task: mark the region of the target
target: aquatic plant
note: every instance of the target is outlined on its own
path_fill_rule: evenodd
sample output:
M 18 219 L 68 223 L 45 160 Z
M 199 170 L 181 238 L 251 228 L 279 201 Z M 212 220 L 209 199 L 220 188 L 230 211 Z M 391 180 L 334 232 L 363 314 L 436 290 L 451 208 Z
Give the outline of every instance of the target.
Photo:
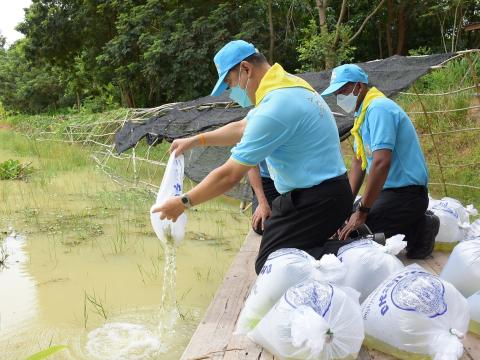
M 18 160 L 8 159 L 0 164 L 0 180 L 23 180 L 33 171 L 30 167 L 31 163 L 21 164 Z

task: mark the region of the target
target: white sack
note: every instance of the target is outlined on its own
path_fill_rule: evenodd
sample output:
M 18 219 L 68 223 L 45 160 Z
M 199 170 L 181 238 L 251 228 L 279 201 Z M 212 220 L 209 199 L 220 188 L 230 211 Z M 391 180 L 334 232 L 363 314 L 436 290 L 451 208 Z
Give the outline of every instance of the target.
M 474 239 L 472 240 L 464 241 L 456 245 L 449 257 L 447 262 L 440 275 L 441 278 L 446 280 L 453 284 L 465 297 L 468 297 L 480 289 L 480 239 Z
M 469 330 L 475 333 L 480 336 L 480 291 L 479 291 L 467 298 L 470 312 L 470 325 Z
M 362 304 L 362 310 L 368 346 L 374 346 L 379 341 L 393 348 L 410 354 L 402 358 L 410 358 L 414 354 L 428 356 L 435 360 L 457 360 L 463 355 L 463 346 L 460 340 L 467 331 L 469 320 L 468 302 L 454 286 L 435 275 L 429 273 L 417 264 L 412 264 L 385 280 Z
M 350 288 L 345 288 L 329 283 L 309 279 L 290 288 L 260 322 L 247 336 L 280 359 L 301 359 L 322 360 L 356 358 L 364 338 L 364 329 L 358 299 L 358 293 Z
M 404 235 L 396 235 L 386 240 L 385 247 L 369 239 L 361 239 L 344 246 L 339 249 L 337 256 L 347 268 L 347 273 L 341 284 L 353 288 L 360 292 L 360 302 L 363 302 L 370 293 L 391 274 L 395 273 L 404 268 L 403 263 L 395 256 L 408 245 L 403 241 Z
M 436 243 L 456 243 L 463 240 L 466 232 L 468 229 L 470 224 L 469 219 L 470 215 L 476 215 L 477 211 L 472 205 L 468 205 L 465 207 L 457 200 L 449 197 L 445 197 L 440 200 L 431 200 L 429 204 L 429 208 L 433 213 L 439 217 L 440 223 L 439 231 L 436 237 Z
M 332 254 L 324 255 L 320 260 L 316 260 L 309 254 L 301 250 L 293 248 L 284 248 L 271 253 L 261 270 L 256 280 L 241 312 L 237 321 L 235 334 L 245 334 L 252 330 L 261 319 L 272 307 L 285 292 L 290 287 L 310 277 L 327 281 L 340 281 L 345 276 L 346 270 L 345 266 Z

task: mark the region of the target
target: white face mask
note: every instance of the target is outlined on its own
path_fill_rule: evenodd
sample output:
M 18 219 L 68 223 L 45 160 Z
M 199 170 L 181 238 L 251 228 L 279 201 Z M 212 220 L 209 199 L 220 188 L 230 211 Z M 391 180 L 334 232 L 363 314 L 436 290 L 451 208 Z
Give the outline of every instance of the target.
M 347 95 L 339 94 L 337 96 L 337 105 L 341 108 L 347 113 L 351 113 L 355 110 L 358 98 L 358 95 L 354 95 L 354 91 L 356 87 L 356 83 L 351 93 Z

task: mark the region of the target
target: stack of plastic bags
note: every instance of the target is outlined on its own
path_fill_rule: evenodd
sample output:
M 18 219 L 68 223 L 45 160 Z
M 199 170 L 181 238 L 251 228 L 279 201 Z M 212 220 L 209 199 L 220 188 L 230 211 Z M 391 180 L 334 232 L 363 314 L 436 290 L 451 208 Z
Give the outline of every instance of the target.
M 370 239 L 360 239 L 342 247 L 338 251 L 337 256 L 347 268 L 347 272 L 342 284 L 351 287 L 360 292 L 360 303 L 379 285 L 391 274 L 396 272 L 404 268 L 403 263 L 395 256 L 408 245 L 403 241 L 404 235 L 396 235 L 386 240 L 385 247 L 379 244 Z
M 281 249 L 271 254 L 259 274 L 237 322 L 236 334 L 245 334 L 280 359 L 325 359 L 323 360 L 354 358 L 359 352 L 364 336 L 363 324 L 358 299 L 359 294 L 355 290 L 337 285 L 345 276 L 346 268 L 334 255 L 325 255 L 318 261 L 303 251 L 296 249 Z
M 440 228 L 435 240 L 435 250 L 450 251 L 459 242 L 463 240 L 470 225 L 470 215 L 474 216 L 477 215 L 477 211 L 472 205 L 468 205 L 465 207 L 457 200 L 449 197 L 445 197 L 439 200 L 430 199 L 429 208 L 435 215 L 439 217 L 440 223 Z
M 457 360 L 463 355 L 463 347 L 461 340 L 468 329 L 469 319 L 469 312 L 467 300 L 454 286 L 435 275 L 430 274 L 417 264 L 413 264 L 392 275 L 381 284 L 365 301 L 362 305 L 362 313 L 364 321 L 366 336 L 365 344 L 369 347 L 391 354 L 401 359 L 411 359 L 429 357 L 434 360 Z

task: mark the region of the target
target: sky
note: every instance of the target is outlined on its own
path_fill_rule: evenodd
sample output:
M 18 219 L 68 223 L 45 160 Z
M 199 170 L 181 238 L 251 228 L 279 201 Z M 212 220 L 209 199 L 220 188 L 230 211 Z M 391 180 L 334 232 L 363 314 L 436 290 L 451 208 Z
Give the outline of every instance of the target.
M 23 21 L 24 17 L 24 10 L 22 9 L 29 7 L 31 0 L 0 0 L 0 33 L 7 38 L 7 46 L 11 44 L 23 36 L 22 34 L 14 30 L 17 24 Z

